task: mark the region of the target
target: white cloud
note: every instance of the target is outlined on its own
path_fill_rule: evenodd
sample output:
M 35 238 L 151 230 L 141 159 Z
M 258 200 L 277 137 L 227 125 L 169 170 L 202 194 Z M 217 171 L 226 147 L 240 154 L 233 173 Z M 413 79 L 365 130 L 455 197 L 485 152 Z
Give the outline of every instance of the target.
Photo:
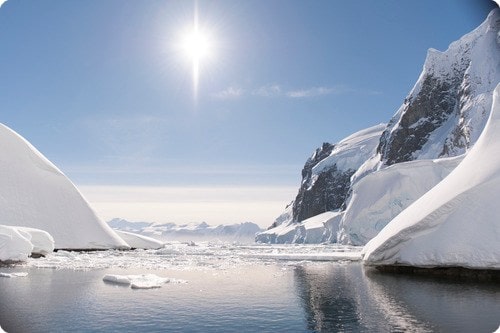
M 307 98 L 321 96 L 325 95 L 340 94 L 345 93 L 351 90 L 343 86 L 336 86 L 334 87 L 315 87 L 304 89 L 288 91 L 286 95 L 291 98 Z
M 290 98 L 308 98 L 329 95 L 338 95 L 353 92 L 354 90 L 344 85 L 326 86 L 315 86 L 303 89 L 289 90 L 283 89 L 281 85 L 275 83 L 273 84 L 267 84 L 259 87 L 251 91 L 251 95 L 267 98 L 280 96 Z M 244 95 L 245 93 L 244 89 L 233 87 L 229 87 L 217 93 L 212 94 L 213 98 L 224 100 L 232 99 L 236 99 Z M 380 94 L 376 91 L 369 91 L 368 94 Z
M 244 94 L 244 90 L 240 88 L 236 87 L 228 87 L 226 89 L 216 93 L 212 94 L 212 97 L 218 99 L 224 100 L 235 99 L 242 97 Z
M 173 222 L 178 224 L 205 221 L 211 225 L 224 224 L 230 224 L 250 221 L 258 224 L 264 228 L 268 227 L 294 197 L 296 193 L 296 187 L 229 187 L 183 187 L 129 186 L 79 186 L 79 190 L 83 193 L 102 219 L 107 220 L 118 217 L 134 221 L 144 221 L 164 223 Z
M 253 95 L 259 96 L 266 97 L 278 96 L 282 94 L 282 90 L 280 86 L 276 84 L 271 84 L 269 85 L 261 86 L 253 91 Z
M 0 0 L 0 7 L 1 9 L 2 5 L 8 0 Z

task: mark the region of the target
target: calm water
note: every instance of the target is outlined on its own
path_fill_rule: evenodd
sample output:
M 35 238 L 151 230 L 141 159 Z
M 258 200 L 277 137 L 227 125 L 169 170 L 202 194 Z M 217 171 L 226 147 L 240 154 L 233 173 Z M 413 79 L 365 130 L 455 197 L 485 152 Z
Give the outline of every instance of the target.
M 63 269 L 35 268 L 31 265 L 11 268 L 0 268 L 0 272 L 29 272 L 28 277 L 0 278 L 0 326 L 8 332 L 304 332 L 314 331 L 335 332 L 435 332 L 493 332 L 500 325 L 500 285 L 491 284 L 457 283 L 382 274 L 365 269 L 358 262 L 294 262 L 249 260 L 240 257 L 221 255 L 214 251 L 207 255 L 190 256 L 189 263 L 175 267 L 145 270 L 140 263 L 125 265 L 117 259 L 107 258 L 108 267 L 92 266 L 86 270 Z M 107 274 L 130 274 L 153 273 L 159 276 L 188 280 L 187 284 L 164 284 L 161 289 L 136 290 L 103 282 L 102 277 Z M 160 259 L 175 262 L 178 253 Z M 72 261 L 84 260 L 77 257 Z

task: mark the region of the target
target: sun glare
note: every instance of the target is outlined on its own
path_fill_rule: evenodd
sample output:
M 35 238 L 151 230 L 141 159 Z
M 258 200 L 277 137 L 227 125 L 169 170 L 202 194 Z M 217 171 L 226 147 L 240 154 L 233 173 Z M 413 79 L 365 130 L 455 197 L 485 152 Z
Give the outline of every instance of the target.
M 193 25 L 188 31 L 184 33 L 183 37 L 180 44 L 184 57 L 192 63 L 193 86 L 195 98 L 196 98 L 197 94 L 200 73 L 201 69 L 202 61 L 212 56 L 213 44 L 209 32 L 199 26 L 198 20 L 197 10 L 195 10 Z

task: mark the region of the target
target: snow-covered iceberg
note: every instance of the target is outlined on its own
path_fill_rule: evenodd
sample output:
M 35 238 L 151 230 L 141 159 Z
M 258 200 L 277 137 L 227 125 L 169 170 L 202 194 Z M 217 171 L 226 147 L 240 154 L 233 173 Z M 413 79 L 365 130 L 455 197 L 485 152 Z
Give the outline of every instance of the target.
M 500 84 L 498 84 L 494 92 L 493 104 L 489 119 L 479 139 L 461 163 L 441 182 L 396 217 L 374 238 L 363 248 L 363 259 L 366 265 L 395 265 L 427 267 L 444 266 L 454 266 L 478 269 L 500 269 L 500 206 L 498 200 L 500 193 Z
M 111 228 L 100 219 L 71 181 L 55 166 L 49 161 L 35 148 L 21 136 L 4 125 L 0 123 L 0 172 L 2 176 L 0 180 L 0 210 L 2 214 L 2 223 L 13 226 L 24 226 L 44 230 L 53 236 L 56 249 L 94 249 L 125 248 L 129 247 Z

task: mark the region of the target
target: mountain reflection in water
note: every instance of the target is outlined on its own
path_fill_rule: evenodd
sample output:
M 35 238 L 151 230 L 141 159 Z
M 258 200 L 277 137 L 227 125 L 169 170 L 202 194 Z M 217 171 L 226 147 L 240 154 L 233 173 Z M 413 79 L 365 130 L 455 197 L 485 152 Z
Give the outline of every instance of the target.
M 303 305 L 309 331 L 321 332 L 432 332 L 436 331 L 453 332 L 492 332 L 497 329 L 500 322 L 496 315 L 500 312 L 500 286 L 492 284 L 442 281 L 418 277 L 382 274 L 371 268 L 364 268 L 359 264 L 340 264 L 334 263 L 327 265 L 306 264 L 295 267 L 294 275 L 297 293 Z

